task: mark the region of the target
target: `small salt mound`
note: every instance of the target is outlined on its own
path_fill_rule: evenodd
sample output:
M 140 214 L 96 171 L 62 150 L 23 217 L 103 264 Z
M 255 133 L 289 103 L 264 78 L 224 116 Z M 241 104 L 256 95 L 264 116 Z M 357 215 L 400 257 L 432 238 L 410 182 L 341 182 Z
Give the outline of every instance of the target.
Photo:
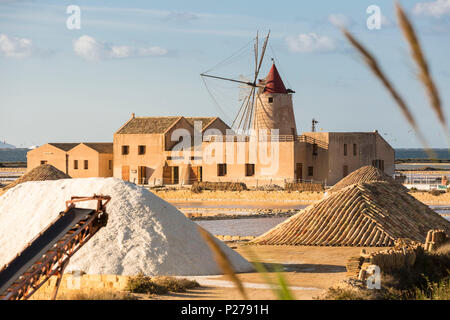
M 396 182 L 393 178 L 374 166 L 367 165 L 360 168 L 352 172 L 337 183 L 333 187 L 328 190 L 328 193 L 331 193 L 339 191 L 349 186 L 354 184 L 367 182 L 378 181 L 385 181 L 390 183 L 400 189 L 407 192 L 407 189 L 401 184 Z
M 65 209 L 65 202 L 72 196 L 91 196 L 95 193 L 112 196 L 107 208 L 109 217 L 107 226 L 103 228 L 71 258 L 67 271 L 80 270 L 93 274 L 135 275 L 141 272 L 149 276 L 162 275 L 209 275 L 222 273 L 214 259 L 209 247 L 203 240 L 197 230 L 197 225 L 188 219 L 175 207 L 143 188 L 116 178 L 87 178 L 23 183 L 10 190 L 0 198 L 0 267 L 7 263 L 31 240 L 57 216 L 59 212 Z M 251 266 L 244 258 L 221 242 L 217 240 L 221 248 L 228 257 L 236 272 L 247 272 L 252 270 Z M 95 208 L 96 201 L 77 205 L 86 208 Z
M 66 174 L 53 166 L 48 164 L 44 164 L 36 167 L 11 183 L 7 185 L 4 189 L 5 190 L 12 188 L 19 184 L 30 181 L 44 181 L 51 180 L 68 179 L 72 178 Z
M 393 246 L 397 238 L 405 238 L 424 243 L 428 231 L 432 229 L 440 229 L 450 233 L 450 222 L 413 197 L 393 182 L 379 181 L 356 183 L 333 193 L 291 217 L 252 241 L 254 244 L 271 245 L 306 245 L 329 246 Z

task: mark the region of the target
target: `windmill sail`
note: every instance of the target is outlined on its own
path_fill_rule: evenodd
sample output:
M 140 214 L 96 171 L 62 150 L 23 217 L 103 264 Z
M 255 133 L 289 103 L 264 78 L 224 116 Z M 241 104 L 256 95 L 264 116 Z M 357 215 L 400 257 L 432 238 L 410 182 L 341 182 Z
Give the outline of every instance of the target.
M 253 79 L 251 80 L 241 75 L 238 79 L 235 79 L 218 75 L 210 74 L 211 69 L 201 74 L 202 77 L 211 79 L 227 81 L 239 84 L 239 97 L 240 107 L 232 123 L 232 128 L 237 132 L 243 134 L 248 134 L 250 130 L 255 128 L 255 118 L 257 101 L 259 99 L 258 87 L 261 87 L 258 83 L 258 78 L 263 62 L 270 34 L 270 30 L 265 38 L 260 54 L 259 51 L 259 35 L 256 36 L 253 47 L 254 61 L 254 66 Z M 231 60 L 231 57 L 225 60 L 221 65 L 225 64 Z

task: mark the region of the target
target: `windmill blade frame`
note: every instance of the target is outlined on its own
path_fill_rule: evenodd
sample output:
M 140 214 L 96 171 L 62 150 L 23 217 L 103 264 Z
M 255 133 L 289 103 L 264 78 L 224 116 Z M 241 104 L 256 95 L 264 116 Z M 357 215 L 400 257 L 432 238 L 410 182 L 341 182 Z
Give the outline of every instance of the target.
M 262 47 L 261 54 L 259 54 L 259 32 L 257 32 L 254 45 L 254 56 L 255 60 L 254 77 L 253 82 L 239 80 L 218 76 L 206 74 L 206 72 L 201 74 L 202 78 L 206 77 L 221 80 L 239 83 L 241 88 L 245 88 L 246 85 L 250 90 L 249 94 L 242 100 L 242 103 L 238 112 L 232 123 L 232 129 L 238 132 L 242 131 L 242 133 L 247 134 L 252 126 L 252 123 L 255 129 L 256 103 L 257 88 L 263 87 L 257 83 L 259 73 L 261 69 L 270 35 L 270 30 L 269 30 Z

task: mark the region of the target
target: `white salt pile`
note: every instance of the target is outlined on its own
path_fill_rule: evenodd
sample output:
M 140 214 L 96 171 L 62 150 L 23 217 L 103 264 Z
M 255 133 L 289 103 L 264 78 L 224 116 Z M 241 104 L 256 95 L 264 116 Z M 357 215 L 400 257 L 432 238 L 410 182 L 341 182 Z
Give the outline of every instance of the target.
M 215 261 L 212 253 L 197 231 L 197 225 L 188 219 L 175 207 L 145 189 L 115 178 L 90 178 L 86 179 L 69 179 L 53 181 L 29 182 L 17 186 L 0 197 L 0 268 L 9 261 L 65 208 L 65 202 L 72 196 L 91 196 L 95 193 L 112 196 L 107 208 L 109 218 L 107 226 L 103 228 L 71 258 L 67 271 L 80 270 L 90 274 L 102 274 L 135 275 L 141 272 L 147 275 L 209 275 L 222 273 Z M 247 272 L 252 270 L 251 266 L 244 258 L 218 240 L 220 246 L 232 263 L 236 272 Z M 92 201 L 78 207 L 95 208 L 96 203 Z

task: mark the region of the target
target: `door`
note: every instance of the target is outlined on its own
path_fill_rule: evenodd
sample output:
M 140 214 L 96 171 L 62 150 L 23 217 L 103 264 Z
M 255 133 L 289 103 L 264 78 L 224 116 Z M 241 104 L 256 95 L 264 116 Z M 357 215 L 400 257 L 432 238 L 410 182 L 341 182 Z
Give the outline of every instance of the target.
M 193 180 L 199 182 L 203 181 L 202 180 L 202 167 L 200 166 L 193 166 L 192 168 L 193 176 Z
M 130 177 L 130 170 L 129 166 L 122 166 L 122 179 L 125 181 L 129 181 Z
M 139 166 L 138 169 L 138 184 L 146 184 L 147 171 L 147 167 L 143 166 Z
M 164 166 L 163 169 L 163 183 L 164 185 L 173 183 L 172 182 L 171 180 L 171 167 L 169 166 Z
M 163 184 L 178 184 L 179 182 L 179 167 L 177 166 L 165 166 L 163 169 Z
M 179 182 L 179 168 L 178 166 L 174 166 L 173 168 L 172 166 L 172 184 L 178 184 Z
M 302 179 L 302 163 L 296 163 L 295 175 L 296 179 L 296 180 L 301 181 Z

